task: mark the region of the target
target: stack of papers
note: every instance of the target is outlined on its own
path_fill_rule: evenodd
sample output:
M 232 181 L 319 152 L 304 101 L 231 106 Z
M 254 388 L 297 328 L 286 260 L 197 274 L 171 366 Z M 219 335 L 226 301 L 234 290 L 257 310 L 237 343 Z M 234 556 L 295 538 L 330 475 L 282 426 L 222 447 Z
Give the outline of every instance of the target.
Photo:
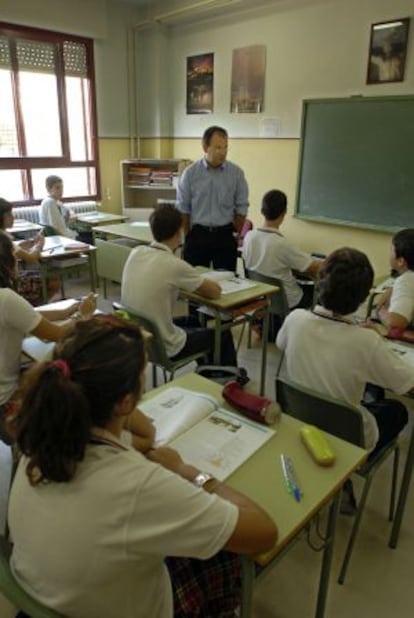
M 248 289 L 257 285 L 255 281 L 239 278 L 231 271 L 211 270 L 203 273 L 202 277 L 216 281 L 220 285 L 222 294 L 228 294 L 242 291 L 243 290 Z

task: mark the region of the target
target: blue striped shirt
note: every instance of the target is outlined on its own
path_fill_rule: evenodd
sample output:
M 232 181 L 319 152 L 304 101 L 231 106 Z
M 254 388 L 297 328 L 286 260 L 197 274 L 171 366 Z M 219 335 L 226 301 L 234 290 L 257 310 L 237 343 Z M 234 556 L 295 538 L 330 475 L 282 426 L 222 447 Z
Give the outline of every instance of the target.
M 186 168 L 179 181 L 177 193 L 178 209 L 183 213 L 191 216 L 191 225 L 197 224 L 205 226 L 223 226 L 233 222 L 236 215 L 246 215 L 249 206 L 248 197 L 248 186 L 242 168 L 226 160 L 220 167 L 216 168 L 209 166 L 204 158 Z

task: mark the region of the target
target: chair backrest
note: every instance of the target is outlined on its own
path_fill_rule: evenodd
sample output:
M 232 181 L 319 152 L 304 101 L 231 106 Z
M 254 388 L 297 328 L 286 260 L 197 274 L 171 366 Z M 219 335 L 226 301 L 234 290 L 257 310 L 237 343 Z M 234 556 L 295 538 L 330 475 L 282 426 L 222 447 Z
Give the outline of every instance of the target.
M 166 352 L 165 345 L 157 325 L 149 317 L 130 308 L 118 302 L 114 302 L 113 307 L 116 312 L 126 312 L 129 318 L 135 321 L 143 328 L 151 334 L 148 344 L 147 349 L 150 361 L 155 364 L 163 367 L 168 370 L 172 367 L 172 363 Z
M 45 607 L 27 594 L 25 590 L 20 586 L 14 577 L 10 567 L 9 560 L 11 552 L 11 546 L 3 536 L 0 536 L 0 591 L 15 607 L 24 612 L 32 618 L 63 618 L 61 615 Z
M 121 283 L 124 266 L 132 250 L 133 247 L 100 239 L 95 239 L 96 253 L 97 275 L 100 277 Z
M 282 322 L 289 313 L 289 308 L 283 282 L 277 278 L 267 276 L 255 271 L 245 268 L 245 274 L 246 278 L 276 286 L 280 289 L 271 295 L 271 301 L 270 312 L 281 317 Z
M 363 448 L 364 446 L 364 437 L 362 413 L 359 409 L 337 399 L 323 395 L 283 377 L 276 377 L 276 399 L 284 412 L 308 424 L 312 424 L 329 433 Z

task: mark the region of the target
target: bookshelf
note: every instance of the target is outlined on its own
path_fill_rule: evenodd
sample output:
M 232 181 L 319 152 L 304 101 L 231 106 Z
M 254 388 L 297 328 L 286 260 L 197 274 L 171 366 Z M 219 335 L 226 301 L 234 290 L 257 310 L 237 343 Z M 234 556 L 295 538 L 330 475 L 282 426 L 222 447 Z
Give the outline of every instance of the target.
M 178 179 L 183 170 L 189 165 L 190 161 L 185 159 L 131 159 L 121 161 L 121 181 L 122 207 L 123 213 L 133 220 L 147 219 L 150 212 L 161 200 L 175 202 Z

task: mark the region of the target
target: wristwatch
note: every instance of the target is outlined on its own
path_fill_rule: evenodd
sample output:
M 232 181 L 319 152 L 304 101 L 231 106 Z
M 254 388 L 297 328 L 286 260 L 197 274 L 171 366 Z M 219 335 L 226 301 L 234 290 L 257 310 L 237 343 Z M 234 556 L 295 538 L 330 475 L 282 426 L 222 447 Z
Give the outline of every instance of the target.
M 199 472 L 193 480 L 191 481 L 196 487 L 203 488 L 206 483 L 210 480 L 214 479 L 213 475 L 210 474 L 206 472 Z

